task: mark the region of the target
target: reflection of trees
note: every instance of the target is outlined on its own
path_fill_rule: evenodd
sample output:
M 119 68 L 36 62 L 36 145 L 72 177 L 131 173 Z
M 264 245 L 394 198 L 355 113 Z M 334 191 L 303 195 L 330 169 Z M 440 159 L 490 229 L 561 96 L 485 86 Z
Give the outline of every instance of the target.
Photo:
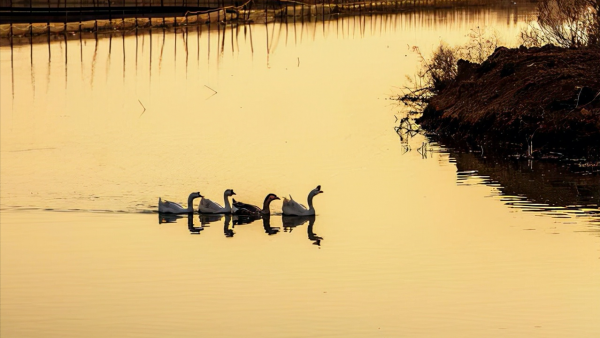
M 402 155 L 406 154 L 412 150 L 412 148 L 409 142 L 412 138 L 419 134 L 423 134 L 423 131 L 419 125 L 415 121 L 411 113 L 411 115 L 404 117 L 399 120 L 399 124 L 394 128 L 395 132 L 399 135 L 402 148 Z M 422 142 L 422 145 L 416 150 L 422 157 L 424 159 L 428 158 L 428 155 L 433 152 L 433 150 L 428 142 Z
M 395 132 L 399 135 L 401 143 L 403 147 L 402 150 L 402 154 L 409 152 L 411 148 L 408 142 L 410 138 L 415 136 L 422 131 L 419 125 L 415 123 L 414 119 L 408 116 L 400 118 L 398 126 L 394 127 Z

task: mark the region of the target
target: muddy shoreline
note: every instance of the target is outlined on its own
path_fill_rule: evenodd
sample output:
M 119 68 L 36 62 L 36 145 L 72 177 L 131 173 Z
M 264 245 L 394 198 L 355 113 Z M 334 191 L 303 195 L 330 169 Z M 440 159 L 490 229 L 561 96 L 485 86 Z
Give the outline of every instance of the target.
M 500 46 L 482 65 L 459 60 L 457 78 L 432 98 L 418 121 L 422 128 L 445 144 L 459 145 L 463 149 L 473 149 L 478 151 L 500 153 L 512 156 L 549 159 L 584 159 L 588 161 L 600 161 L 600 61 L 600 50 L 590 48 L 568 49 L 551 46 L 546 46 L 539 48 L 521 48 L 510 49 Z

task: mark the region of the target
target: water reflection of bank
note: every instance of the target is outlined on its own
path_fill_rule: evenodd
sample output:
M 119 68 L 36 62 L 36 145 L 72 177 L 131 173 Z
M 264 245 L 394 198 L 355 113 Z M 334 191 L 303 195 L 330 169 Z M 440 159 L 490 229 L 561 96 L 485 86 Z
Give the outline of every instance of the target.
M 485 185 L 492 188 L 493 195 L 509 207 L 528 212 L 534 212 L 557 218 L 566 218 L 583 216 L 588 217 L 595 223 L 600 221 L 600 173 L 597 169 L 590 169 L 573 162 L 546 161 L 509 158 L 489 155 L 483 156 L 479 153 L 469 152 L 461 152 L 449 150 L 450 161 L 455 162 L 457 170 L 457 184 L 465 186 L 472 185 Z
M 558 218 L 566 218 L 582 216 L 589 218 L 592 223 L 600 225 L 600 163 L 565 159 L 557 153 L 555 158 L 536 159 L 514 156 L 508 151 L 478 148 L 478 150 L 451 139 L 443 139 L 444 146 L 432 140 L 435 136 L 429 135 L 416 123 L 413 116 L 406 116 L 399 119 L 396 117 L 394 130 L 399 135 L 401 147 L 400 154 L 417 153 L 424 160 L 435 157 L 442 163 L 451 163 L 457 167 L 457 184 L 462 186 L 485 185 L 492 188 L 492 195 L 510 207 L 529 212 L 535 212 Z
M 597 208 L 600 203 L 600 176 L 598 172 L 586 171 L 576 173 L 573 169 L 578 168 L 576 164 L 545 161 L 538 161 L 515 159 L 500 159 L 492 157 L 483 157 L 473 153 L 454 153 L 450 154 L 456 161 L 459 184 L 469 184 L 474 181 L 489 176 L 489 180 L 483 179 L 482 183 L 493 185 L 500 185 L 503 194 L 514 196 L 526 196 L 531 203 L 545 204 L 552 206 L 573 206 L 593 208 Z

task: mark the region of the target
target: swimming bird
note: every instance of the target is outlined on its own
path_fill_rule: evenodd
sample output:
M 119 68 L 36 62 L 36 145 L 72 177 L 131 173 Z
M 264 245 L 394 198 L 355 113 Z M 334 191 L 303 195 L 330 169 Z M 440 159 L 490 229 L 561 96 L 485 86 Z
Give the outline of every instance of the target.
M 192 192 L 188 198 L 188 207 L 186 208 L 177 203 L 169 201 L 163 201 L 159 196 L 158 209 L 158 213 L 170 213 L 177 214 L 193 212 L 194 211 L 193 204 L 193 199 L 200 197 L 204 197 L 198 192 Z
M 284 197 L 283 203 L 282 210 L 283 215 L 298 216 L 304 216 L 315 215 L 315 210 L 313 206 L 313 197 L 323 192 L 320 185 L 315 188 L 315 189 L 311 190 L 309 194 L 307 199 L 309 208 L 308 209 L 304 206 L 294 201 L 290 194 L 290 200 Z
M 209 199 L 203 197 L 200 202 L 199 208 L 198 209 L 199 213 L 216 214 L 231 214 L 232 210 L 229 200 L 229 196 L 235 195 L 235 192 L 231 189 L 227 189 L 224 193 L 224 202 L 225 206 L 224 207 L 215 202 L 214 202 Z
M 280 198 L 276 195 L 270 192 L 265 198 L 262 209 L 254 205 L 248 204 L 241 202 L 239 202 L 233 199 L 233 213 L 237 215 L 263 215 L 270 214 L 270 203 L 274 200 L 279 200 Z

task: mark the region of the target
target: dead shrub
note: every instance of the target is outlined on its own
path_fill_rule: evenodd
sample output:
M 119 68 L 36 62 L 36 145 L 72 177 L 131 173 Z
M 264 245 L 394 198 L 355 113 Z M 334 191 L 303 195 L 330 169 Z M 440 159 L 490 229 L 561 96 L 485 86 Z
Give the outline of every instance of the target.
M 449 46 L 443 42 L 433 51 L 430 58 L 424 57 L 417 46 L 412 47 L 412 51 L 418 54 L 421 64 L 415 78 L 408 78 L 409 85 L 404 88 L 403 94 L 399 95 L 397 99 L 406 105 L 409 109 L 411 113 L 421 113 L 428 103 L 430 98 L 445 88 L 456 79 L 458 72 L 458 61 L 462 59 L 475 63 L 482 63 L 493 53 L 500 43 L 496 33 L 477 27 L 476 29 L 472 29 L 467 36 L 469 39 L 466 44 L 458 47 L 453 47 Z
M 600 46 L 600 0 L 542 0 L 538 6 L 538 14 L 537 21 L 529 24 L 528 27 L 521 31 L 521 38 L 523 46 L 532 47 L 538 47 L 548 44 L 568 48 L 572 47 L 595 46 Z

